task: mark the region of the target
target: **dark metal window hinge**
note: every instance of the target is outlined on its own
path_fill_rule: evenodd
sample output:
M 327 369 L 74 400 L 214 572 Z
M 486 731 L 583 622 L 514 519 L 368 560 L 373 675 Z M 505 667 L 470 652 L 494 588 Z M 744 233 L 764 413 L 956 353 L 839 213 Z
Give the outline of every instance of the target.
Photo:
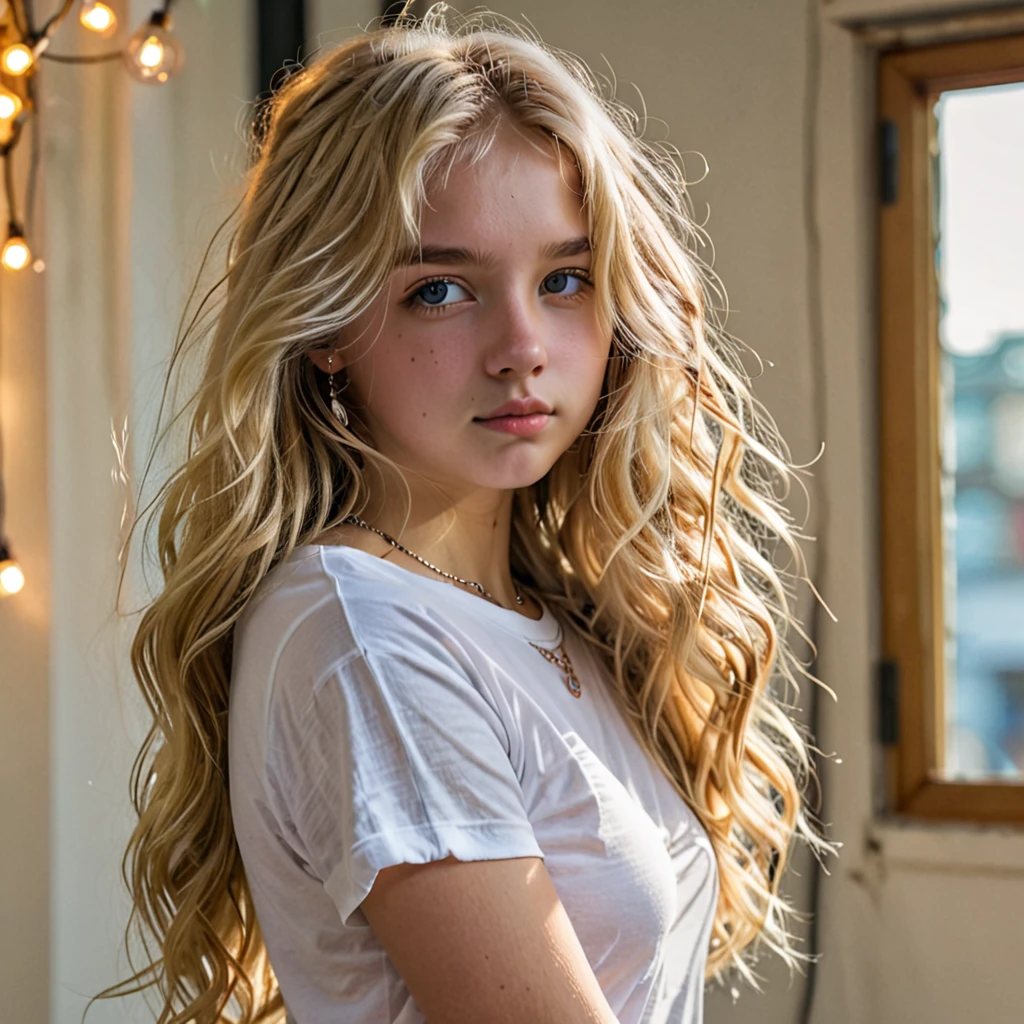
M 878 666 L 878 730 L 879 742 L 884 746 L 896 745 L 899 738 L 899 682 L 898 663 L 893 659 L 882 659 Z
M 897 201 L 898 193 L 899 160 L 898 133 L 895 123 L 888 119 L 880 122 L 878 139 L 879 173 L 879 194 L 882 205 L 892 205 Z

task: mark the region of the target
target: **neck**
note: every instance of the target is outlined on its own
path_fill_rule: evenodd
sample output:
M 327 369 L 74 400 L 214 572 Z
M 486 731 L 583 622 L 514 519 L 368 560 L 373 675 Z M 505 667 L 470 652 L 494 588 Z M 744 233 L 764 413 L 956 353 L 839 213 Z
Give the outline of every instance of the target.
M 489 491 L 454 505 L 429 505 L 414 498 L 410 514 L 404 527 L 397 511 L 371 502 L 360 518 L 370 526 L 385 533 L 411 552 L 443 572 L 480 585 L 504 608 L 517 608 L 517 593 L 512 576 L 509 558 L 512 491 Z M 379 543 L 374 551 L 387 556 L 392 562 L 429 575 L 439 575 L 370 530 L 365 532 Z

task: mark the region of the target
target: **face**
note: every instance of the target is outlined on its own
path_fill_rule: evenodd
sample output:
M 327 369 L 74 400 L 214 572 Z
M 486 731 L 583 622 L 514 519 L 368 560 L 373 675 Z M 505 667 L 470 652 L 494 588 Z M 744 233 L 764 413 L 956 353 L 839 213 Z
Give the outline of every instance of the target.
M 579 178 L 570 157 L 541 151 L 505 118 L 488 153 L 473 166 L 456 162 L 445 186 L 430 189 L 420 224 L 424 261 L 397 268 L 377 301 L 342 332 L 332 367 L 346 366 L 350 383 L 340 397 L 366 421 L 378 449 L 406 469 L 441 486 L 455 499 L 529 485 L 541 479 L 587 425 L 599 398 L 611 340 L 599 335 L 593 289 L 588 279 L 591 262 Z M 539 397 L 552 409 L 538 430 L 509 432 L 479 422 L 512 398 Z M 327 350 L 310 354 L 318 366 L 327 371 Z

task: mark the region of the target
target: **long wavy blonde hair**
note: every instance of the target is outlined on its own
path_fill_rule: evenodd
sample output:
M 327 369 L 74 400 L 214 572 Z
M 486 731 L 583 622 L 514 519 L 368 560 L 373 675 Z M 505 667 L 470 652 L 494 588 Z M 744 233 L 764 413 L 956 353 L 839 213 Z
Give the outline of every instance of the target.
M 217 315 L 182 321 L 167 380 L 200 340 L 201 370 L 190 394 L 187 450 L 131 531 L 152 510 L 163 588 L 145 608 L 131 646 L 131 666 L 154 720 L 132 770 L 131 792 L 138 819 L 121 866 L 147 946 L 148 966 L 94 998 L 110 998 L 156 987 L 163 1001 L 158 1023 L 282 1020 L 283 1001 L 267 955 L 232 825 L 227 772 L 227 720 L 233 626 L 262 578 L 293 550 L 365 506 L 367 465 L 389 466 L 355 416 L 343 429 L 325 403 L 325 379 L 306 356 L 362 312 L 389 280 L 396 255 L 418 240 L 418 211 L 434 173 L 465 153 L 479 154 L 498 110 L 573 158 L 581 174 L 593 249 L 594 295 L 611 347 L 602 395 L 586 429 L 543 478 L 514 492 L 511 556 L 512 573 L 601 655 L 628 724 L 706 829 L 716 853 L 721 887 L 707 963 L 707 979 L 735 972 L 760 989 L 751 965 L 763 943 L 799 970 L 802 959 L 780 887 L 795 839 L 803 839 L 817 855 L 835 850 L 814 828 L 803 793 L 814 772 L 806 737 L 776 687 L 808 673 L 786 644 L 793 582 L 805 576 L 794 521 L 781 503 L 799 473 L 769 416 L 752 395 L 735 340 L 722 329 L 710 300 L 717 280 L 695 251 L 699 239 L 678 149 L 643 141 L 635 112 L 613 98 L 580 59 L 542 43 L 534 33 L 488 10 L 454 18 L 438 3 L 420 21 L 376 28 L 323 53 L 283 82 L 254 135 L 253 160 L 231 222 L 226 270 L 200 304 Z M 790 550 L 800 575 L 774 566 L 778 543 Z M 152 958 L 145 932 L 156 937 L 160 955 Z

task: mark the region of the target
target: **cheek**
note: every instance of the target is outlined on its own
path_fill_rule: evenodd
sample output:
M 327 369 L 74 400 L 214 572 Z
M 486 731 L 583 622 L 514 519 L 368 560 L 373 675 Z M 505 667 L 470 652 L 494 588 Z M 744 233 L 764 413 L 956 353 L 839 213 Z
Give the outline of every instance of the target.
M 456 412 L 466 393 L 465 379 L 472 369 L 458 353 L 469 351 L 464 345 L 460 347 L 456 337 L 421 339 L 413 345 L 404 344 L 410 339 L 403 339 L 374 366 L 374 392 L 371 396 L 371 404 L 396 424 L 406 424 L 415 429 L 432 420 L 437 421 Z
M 595 400 L 599 397 L 612 349 L 612 340 L 598 337 L 596 325 L 581 330 L 574 340 L 574 344 L 567 346 L 566 353 L 567 364 L 566 369 L 579 383 L 581 392 L 588 393 Z
M 581 430 L 593 414 L 600 400 L 604 387 L 604 383 L 610 364 L 611 341 L 606 345 L 590 348 L 580 356 L 579 377 L 581 384 L 581 393 L 586 395 L 581 412 L 583 419 Z

